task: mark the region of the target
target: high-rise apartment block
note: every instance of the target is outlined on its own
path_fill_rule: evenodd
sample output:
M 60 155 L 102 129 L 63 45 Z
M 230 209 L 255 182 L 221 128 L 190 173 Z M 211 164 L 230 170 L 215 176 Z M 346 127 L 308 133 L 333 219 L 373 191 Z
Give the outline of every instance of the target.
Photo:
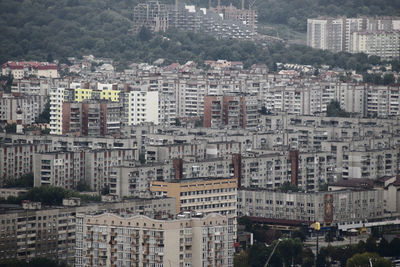
M 125 114 L 126 125 L 134 125 L 139 124 L 145 122 L 152 122 L 155 124 L 159 124 L 159 113 L 164 112 L 164 111 L 159 110 L 159 92 L 155 91 L 133 90 L 124 94 L 124 110 Z M 169 109 L 165 110 L 165 112 L 168 113 Z
M 229 254 L 229 240 L 233 232 L 233 226 L 229 224 L 229 219 L 225 216 L 215 213 L 204 216 L 199 213 L 186 212 L 173 220 L 155 220 L 145 216 L 105 214 L 95 215 L 84 215 L 78 216 L 76 224 L 76 256 L 75 267 L 94 266 L 117 266 L 121 267 L 142 266 L 174 266 L 178 267 L 191 266 L 195 267 L 212 266 L 233 266 L 233 258 Z
M 365 53 L 369 55 L 379 56 L 384 60 L 399 59 L 400 42 L 399 39 L 400 31 L 400 18 L 396 17 L 384 17 L 370 18 L 366 17 L 354 18 L 343 18 L 320 18 L 307 20 L 307 45 L 313 48 L 328 50 L 335 52 L 344 51 L 354 53 Z
M 123 160 L 131 160 L 138 159 L 138 154 L 135 149 L 110 149 L 108 150 L 98 150 L 67 152 L 58 151 L 49 153 L 37 153 L 33 159 L 34 165 L 33 169 L 34 175 L 34 185 L 37 186 L 47 185 L 58 186 L 69 189 L 74 189 L 81 182 L 86 183 L 93 191 L 99 191 L 108 186 L 108 181 L 112 166 L 121 165 Z
M 126 201 L 113 203 L 100 202 L 80 205 L 78 198 L 64 199 L 62 207 L 45 207 L 38 202 L 24 202 L 22 207 L 18 205 L 2 205 L 0 212 L 1 231 L 0 238 L 0 259 L 16 259 L 28 261 L 38 257 L 43 257 L 65 262 L 70 266 L 74 266 L 75 261 L 76 245 L 77 237 L 81 240 L 82 236 L 76 234 L 82 225 L 77 224 L 77 215 L 96 212 L 100 210 L 108 211 L 117 210 L 121 212 L 135 213 L 139 216 L 145 215 L 154 218 L 167 218 L 175 215 L 175 200 L 171 198 L 124 200 Z
M 204 127 L 213 128 L 228 127 L 233 129 L 242 128 L 253 128 L 257 127 L 259 115 L 258 110 L 258 104 L 256 96 L 246 95 L 241 96 L 235 95 L 216 96 L 208 95 L 204 97 Z

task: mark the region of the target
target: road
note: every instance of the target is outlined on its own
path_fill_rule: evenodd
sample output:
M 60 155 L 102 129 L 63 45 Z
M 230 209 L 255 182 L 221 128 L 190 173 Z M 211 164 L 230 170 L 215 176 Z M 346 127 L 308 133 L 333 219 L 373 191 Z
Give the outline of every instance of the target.
M 365 242 L 369 236 L 369 234 L 361 234 L 361 235 L 345 237 L 343 241 L 341 241 L 325 242 L 325 238 L 321 235 L 319 238 L 319 249 L 323 247 L 327 247 L 330 243 L 331 246 L 343 246 L 352 244 L 356 244 L 360 241 L 362 240 Z M 315 254 L 316 250 L 316 237 L 314 237 L 310 239 L 307 239 L 304 243 L 305 246 L 311 248 L 314 254 Z

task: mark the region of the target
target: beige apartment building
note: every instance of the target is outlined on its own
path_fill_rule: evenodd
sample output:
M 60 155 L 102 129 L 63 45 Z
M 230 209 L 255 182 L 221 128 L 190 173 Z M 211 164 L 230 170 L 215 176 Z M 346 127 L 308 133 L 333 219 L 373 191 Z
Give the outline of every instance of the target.
M 99 266 L 131 267 L 136 266 L 151 267 L 173 266 L 178 267 L 191 266 L 195 267 L 212 266 L 233 266 L 233 257 L 228 254 L 229 247 L 227 242 L 234 226 L 230 226 L 228 217 L 215 213 L 204 216 L 197 213 L 186 212 L 175 219 L 169 220 L 155 220 L 148 217 L 135 215 L 119 215 L 107 213 L 98 215 L 78 215 L 76 233 L 76 267 Z
M 212 213 L 216 212 L 225 215 L 236 216 L 236 203 L 237 179 L 233 178 L 210 179 L 204 178 L 194 179 L 176 180 L 172 182 L 156 181 L 151 182 L 150 187 L 150 191 L 154 192 L 157 196 L 163 196 L 174 197 L 176 200 L 176 204 L 177 212 L 184 211 L 193 211 L 205 213 Z
M 0 205 L 0 259 L 14 258 L 28 261 L 36 257 L 44 257 L 64 261 L 70 266 L 74 266 L 76 238 L 76 215 L 82 213 L 95 212 L 99 210 L 111 211 L 116 210 L 158 218 L 167 218 L 175 215 L 175 199 L 171 198 L 160 198 L 156 199 L 137 199 L 114 203 L 92 203 L 80 206 L 52 207 L 41 207 L 40 202 L 24 203 L 23 209 L 18 205 Z M 72 199 L 69 203 L 74 202 Z

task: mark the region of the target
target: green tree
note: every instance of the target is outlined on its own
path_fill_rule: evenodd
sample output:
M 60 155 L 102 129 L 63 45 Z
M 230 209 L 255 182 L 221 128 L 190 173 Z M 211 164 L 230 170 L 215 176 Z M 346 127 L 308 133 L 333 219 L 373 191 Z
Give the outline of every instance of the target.
M 286 239 L 282 240 L 278 246 L 278 252 L 283 262 L 283 266 L 291 266 L 301 262 L 301 254 L 303 247 L 300 239 L 296 238 L 297 239 Z
M 248 254 L 245 250 L 234 256 L 234 267 L 249 267 L 249 261 Z
M 337 100 L 331 100 L 327 107 L 327 117 L 350 117 L 350 114 L 345 111 L 346 110 L 341 109 L 340 104 Z
M 394 238 L 389 244 L 390 257 L 391 256 L 396 256 L 400 255 L 400 238 Z
M 90 187 L 88 183 L 84 180 L 83 179 L 79 180 L 78 184 L 77 182 L 76 190 L 80 192 L 90 191 Z
M 33 187 L 34 180 L 34 176 L 33 173 L 27 173 L 16 179 L 11 179 L 7 180 L 4 186 L 4 187 L 8 188 L 15 187 L 24 188 L 28 188 Z
M 143 28 L 142 26 L 138 34 L 139 41 L 140 40 L 144 42 L 148 42 L 147 41 L 151 40 L 152 36 L 152 35 L 151 31 L 147 28 L 143 26 Z
M 16 124 L 14 123 L 12 124 L 7 124 L 5 127 L 6 134 L 7 133 L 16 133 Z
M 386 85 L 394 84 L 395 82 L 395 78 L 393 74 L 385 74 L 383 77 L 383 84 Z
M 143 152 L 142 151 L 139 155 L 139 161 L 141 164 L 145 164 L 146 162 L 146 154 Z
M 367 240 L 366 241 L 366 245 L 365 247 L 367 252 L 377 252 L 377 247 L 376 240 L 373 236 L 369 236 Z
M 378 247 L 378 251 L 379 255 L 383 256 L 385 257 L 390 256 L 390 246 L 386 239 L 384 238 L 383 237 L 379 243 Z
M 368 267 L 373 266 L 386 267 L 390 267 L 392 266 L 391 261 L 384 258 L 375 253 L 365 252 L 367 253 L 360 254 L 356 254 L 349 259 L 347 260 L 346 267 Z
M 284 182 L 279 189 L 282 192 L 286 192 L 290 191 L 295 192 L 301 191 L 301 188 L 297 187 L 299 186 L 294 185 L 289 182 Z
M 175 126 L 181 126 L 181 122 L 180 122 L 179 118 L 175 118 Z
M 44 108 L 44 109 L 40 115 L 36 119 L 36 123 L 50 123 L 50 101 L 48 97 Z
M 310 267 L 314 266 L 314 259 L 315 257 L 311 249 L 309 248 L 304 248 L 301 255 L 302 259 L 302 267 Z
M 256 243 L 249 249 L 248 258 L 249 266 L 255 267 L 258 266 L 264 266 L 269 254 L 270 252 L 271 254 L 272 250 L 269 251 L 265 245 L 264 243 Z

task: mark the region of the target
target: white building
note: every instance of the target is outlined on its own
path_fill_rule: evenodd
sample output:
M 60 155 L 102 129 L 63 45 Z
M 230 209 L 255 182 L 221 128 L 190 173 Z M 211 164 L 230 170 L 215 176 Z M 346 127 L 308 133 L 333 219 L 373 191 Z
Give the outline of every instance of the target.
M 128 125 L 134 125 L 139 124 L 145 122 L 152 122 L 155 124 L 159 124 L 159 112 L 164 112 L 159 109 L 159 94 L 157 91 L 151 92 L 140 90 L 134 90 L 129 92 L 125 93 L 124 106 L 125 111 L 126 121 Z
M 398 59 L 400 56 L 400 31 L 398 30 L 386 31 L 383 30 L 379 31 L 360 31 L 352 33 L 351 38 L 350 48 L 350 52 L 355 53 L 364 53 L 368 55 L 372 55 L 381 57 L 381 59 L 386 60 Z
M 53 134 L 61 135 L 62 133 L 62 110 L 64 94 L 64 88 L 58 87 L 60 88 L 51 88 L 50 91 L 50 133 Z

